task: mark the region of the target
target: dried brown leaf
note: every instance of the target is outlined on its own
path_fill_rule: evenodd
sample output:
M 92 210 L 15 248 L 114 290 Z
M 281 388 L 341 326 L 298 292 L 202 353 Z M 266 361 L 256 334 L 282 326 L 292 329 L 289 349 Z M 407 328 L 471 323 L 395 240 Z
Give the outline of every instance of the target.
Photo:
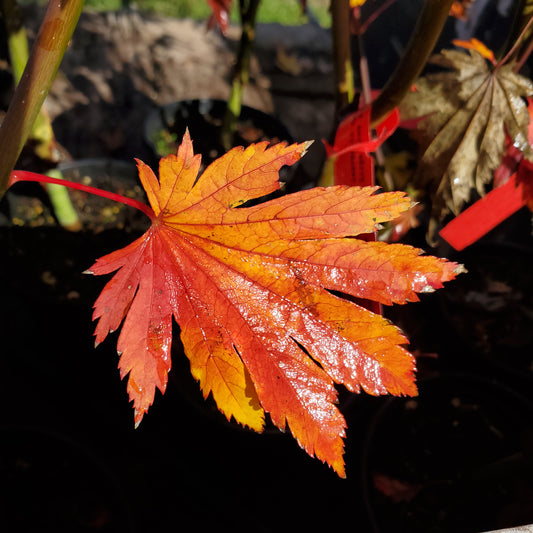
M 404 119 L 426 116 L 419 124 L 415 136 L 423 152 L 420 162 L 418 176 L 437 196 L 435 204 L 441 211 L 458 213 L 465 202 L 469 201 L 474 190 L 483 197 L 487 185 L 492 181 L 494 171 L 500 164 L 505 148 L 506 131 L 515 146 L 529 156 L 530 148 L 527 139 L 529 118 L 524 97 L 533 94 L 533 83 L 528 79 L 514 72 L 512 64 L 496 66 L 491 65 L 476 50 L 463 51 L 445 50 L 430 61 L 435 64 L 451 70 L 428 75 L 417 82 L 417 91 L 410 94 L 402 105 L 402 115 Z

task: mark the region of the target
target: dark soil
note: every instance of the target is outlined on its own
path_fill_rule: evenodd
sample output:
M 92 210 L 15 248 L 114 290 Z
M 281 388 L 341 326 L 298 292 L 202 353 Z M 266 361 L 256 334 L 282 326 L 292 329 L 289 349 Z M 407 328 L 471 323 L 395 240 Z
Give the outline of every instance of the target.
M 133 430 L 133 413 L 117 371 L 116 334 L 95 349 L 93 343 L 92 305 L 106 280 L 81 274 L 99 257 L 131 242 L 148 226 L 144 216 L 102 205 L 101 200 L 73 193 L 74 202 L 84 217 L 85 230 L 74 234 L 57 227 L 40 187 L 29 185 L 12 192 L 1 205 L 0 320 L 2 386 L 0 400 L 4 408 L 0 430 L 0 519 L 4 531 L 107 531 L 111 532 L 208 531 L 347 531 L 391 533 L 436 532 L 477 532 L 533 522 L 532 305 L 530 214 L 522 211 L 487 237 L 485 244 L 457 256 L 471 272 L 445 290 L 423 296 L 421 302 L 387 310 L 387 315 L 406 332 L 418 357 L 421 394 L 417 399 L 392 399 L 342 394 L 341 407 L 348 421 L 346 448 L 347 481 L 339 479 L 329 468 L 302 452 L 290 435 L 271 430 L 262 436 L 230 424 L 202 398 L 175 335 L 172 371 L 166 396 L 159 396 L 138 430 Z M 142 135 L 144 116 L 159 104 L 196 97 L 225 98 L 236 33 L 225 39 L 190 21 L 154 20 L 133 14 L 84 15 L 48 104 L 58 138 L 72 158 L 113 157 L 130 164 L 134 157 L 156 162 Z M 282 117 L 296 141 L 328 137 L 333 107 L 328 35 L 313 26 L 298 31 L 259 27 L 252 82 L 245 103 Z M 300 61 L 297 77 L 276 66 L 276 48 L 280 46 Z M 142 197 L 137 179 L 92 183 Z M 311 182 L 323 149 L 319 141 L 303 164 L 304 182 Z M 407 237 L 412 244 L 423 245 L 423 234 L 415 232 Z
M 533 522 L 532 413 L 531 379 L 521 357 L 515 365 L 515 353 L 532 353 L 527 323 L 515 340 L 523 344 L 501 353 L 507 368 L 492 364 L 484 349 L 476 350 L 477 337 L 455 329 L 462 312 L 449 306 L 457 304 L 457 292 L 451 300 L 438 293 L 424 296 L 421 303 L 395 308 L 390 317 L 407 331 L 418 354 L 421 395 L 412 401 L 342 394 L 342 408 L 349 425 L 346 446 L 347 481 L 339 479 L 332 471 L 300 450 L 290 435 L 272 431 L 260 436 L 227 423 L 224 417 L 203 400 L 176 338 L 170 383 L 164 397 L 159 396 L 138 430 L 134 430 L 132 410 L 117 370 L 116 335 L 94 349 L 90 309 L 105 281 L 81 273 L 98 257 L 132 241 L 139 234 L 146 220 L 126 220 L 124 229 L 69 233 L 55 227 L 0 227 L 0 246 L 4 253 L 0 269 L 2 291 L 0 333 L 2 339 L 1 364 L 3 380 L 0 398 L 6 408 L 0 426 L 0 468 L 5 497 L 0 501 L 0 516 L 8 531 L 165 531 L 171 528 L 229 531 L 281 531 L 330 529 L 332 523 L 366 532 L 474 532 Z M 530 311 L 530 301 L 522 297 L 516 305 Z M 510 327 L 502 317 L 491 329 Z M 522 284 L 517 263 L 514 278 Z M 375 483 L 380 475 L 387 487 Z M 395 482 L 408 486 L 397 490 Z M 491 262 L 483 255 L 484 266 Z

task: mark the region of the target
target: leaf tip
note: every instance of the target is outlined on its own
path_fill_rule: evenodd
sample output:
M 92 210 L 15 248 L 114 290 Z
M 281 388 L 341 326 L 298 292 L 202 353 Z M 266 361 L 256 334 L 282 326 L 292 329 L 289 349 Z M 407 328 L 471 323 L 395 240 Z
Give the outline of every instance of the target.
M 464 265 L 462 264 L 457 264 L 457 266 L 453 269 L 454 274 L 459 275 L 459 274 L 468 273 L 468 271 Z
M 425 285 L 420 291 L 420 293 L 431 293 L 435 292 L 436 289 L 430 285 Z
M 338 461 L 333 462 L 335 463 L 330 463 L 330 465 L 334 472 L 342 479 L 346 479 L 347 477 L 345 469 L 345 464 L 343 459 L 341 455 Z
M 309 141 L 304 141 L 302 144 L 302 150 L 300 153 L 300 157 L 303 157 L 307 152 L 310 147 L 314 142 L 314 140 L 307 140 Z
M 92 270 L 88 269 L 84 271 L 83 270 L 82 274 L 93 275 L 94 275 L 94 272 Z
M 137 430 L 141 422 L 146 411 L 145 409 L 134 409 L 134 428 Z

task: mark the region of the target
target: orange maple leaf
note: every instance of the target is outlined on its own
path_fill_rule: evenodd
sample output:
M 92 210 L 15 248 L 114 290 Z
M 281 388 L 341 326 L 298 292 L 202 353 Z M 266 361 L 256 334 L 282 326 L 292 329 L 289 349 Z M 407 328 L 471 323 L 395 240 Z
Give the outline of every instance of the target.
M 475 38 L 472 38 L 468 40 L 463 40 L 455 39 L 451 42 L 456 46 L 461 47 L 465 49 L 470 49 L 475 50 L 483 57 L 488 60 L 494 65 L 497 63 L 494 55 L 493 51 L 488 48 L 484 43 Z
M 377 188 L 339 186 L 306 190 L 252 206 L 242 206 L 248 201 L 279 190 L 279 167 L 293 164 L 302 156 L 308 144 L 266 146 L 265 142 L 232 150 L 211 164 L 199 178 L 200 156 L 194 155 L 191 140 L 186 133 L 177 154 L 161 159 L 159 181 L 150 168 L 138 160 L 139 173 L 154 213 L 151 228 L 132 244 L 97 260 L 89 272 L 102 275 L 118 270 L 95 302 L 96 344 L 124 322 L 118 341 L 121 377 L 129 373 L 128 391 L 134 406 L 137 425 L 154 400 L 155 388 L 165 392 L 170 362 L 172 316 L 181 327 L 181 339 L 193 373 L 206 397 L 211 393 L 224 415 L 261 432 L 265 410 L 280 430 L 287 425 L 304 450 L 329 464 L 344 477 L 343 444 L 346 422 L 335 404 L 337 394 L 333 383 L 342 383 L 351 391 L 363 390 L 371 394 L 416 394 L 414 357 L 402 346 L 407 340 L 390 322 L 331 291 L 390 304 L 417 300 L 416 292 L 433 290 L 454 277 L 457 264 L 433 257 L 422 257 L 419 250 L 407 246 L 363 241 L 350 237 L 373 231 L 378 223 L 393 219 L 411 206 L 403 193 L 375 194 Z
M 451 6 L 449 15 L 458 19 L 466 21 L 468 18 L 468 11 L 473 0 L 458 0 L 453 2 L 452 6 Z

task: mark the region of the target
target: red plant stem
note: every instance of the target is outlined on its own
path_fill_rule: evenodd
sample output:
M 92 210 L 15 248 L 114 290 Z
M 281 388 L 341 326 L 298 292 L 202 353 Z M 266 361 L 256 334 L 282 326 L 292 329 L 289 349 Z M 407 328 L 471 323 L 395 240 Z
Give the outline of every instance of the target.
M 504 58 L 500 60 L 496 66 L 498 68 L 503 65 L 507 63 L 507 62 L 514 54 L 523 43 L 522 41 L 525 35 L 533 23 L 533 17 L 530 18 L 512 47 L 507 53 Z
M 527 47 L 524 53 L 522 53 L 522 54 L 513 68 L 514 72 L 518 73 L 522 68 L 529 57 L 533 51 L 533 40 L 529 42 Z
M 381 14 L 393 4 L 394 4 L 396 0 L 389 0 L 379 7 L 369 15 L 366 21 L 360 24 L 358 32 L 357 31 L 358 35 L 362 35 L 366 32 L 368 28 Z
M 359 62 L 359 70 L 361 82 L 361 86 L 365 105 L 371 104 L 372 100 L 372 93 L 368 61 L 363 38 L 364 30 L 356 33 L 360 61 Z M 381 146 L 375 147 L 375 156 L 377 165 L 383 169 L 383 176 L 386 190 L 392 191 L 394 188 L 394 183 L 389 173 L 385 168 L 385 157 Z M 358 8 L 352 12 L 356 20 L 356 26 L 362 28 L 366 25 L 361 22 L 361 12 Z M 393 0 L 384 6 L 385 8 L 392 4 L 396 0 Z M 380 13 L 385 9 L 377 11 Z M 375 183 L 370 184 L 374 185 Z
M 135 208 L 142 212 L 152 220 L 156 218 L 155 214 L 151 208 L 147 205 L 134 199 L 130 198 L 114 193 L 90 186 L 85 185 L 67 180 L 54 178 L 36 173 L 27 171 L 15 170 L 11 172 L 9 183 L 10 186 L 15 183 L 24 181 L 28 182 L 30 181 L 44 183 L 48 183 L 60 185 L 103 197 Z

